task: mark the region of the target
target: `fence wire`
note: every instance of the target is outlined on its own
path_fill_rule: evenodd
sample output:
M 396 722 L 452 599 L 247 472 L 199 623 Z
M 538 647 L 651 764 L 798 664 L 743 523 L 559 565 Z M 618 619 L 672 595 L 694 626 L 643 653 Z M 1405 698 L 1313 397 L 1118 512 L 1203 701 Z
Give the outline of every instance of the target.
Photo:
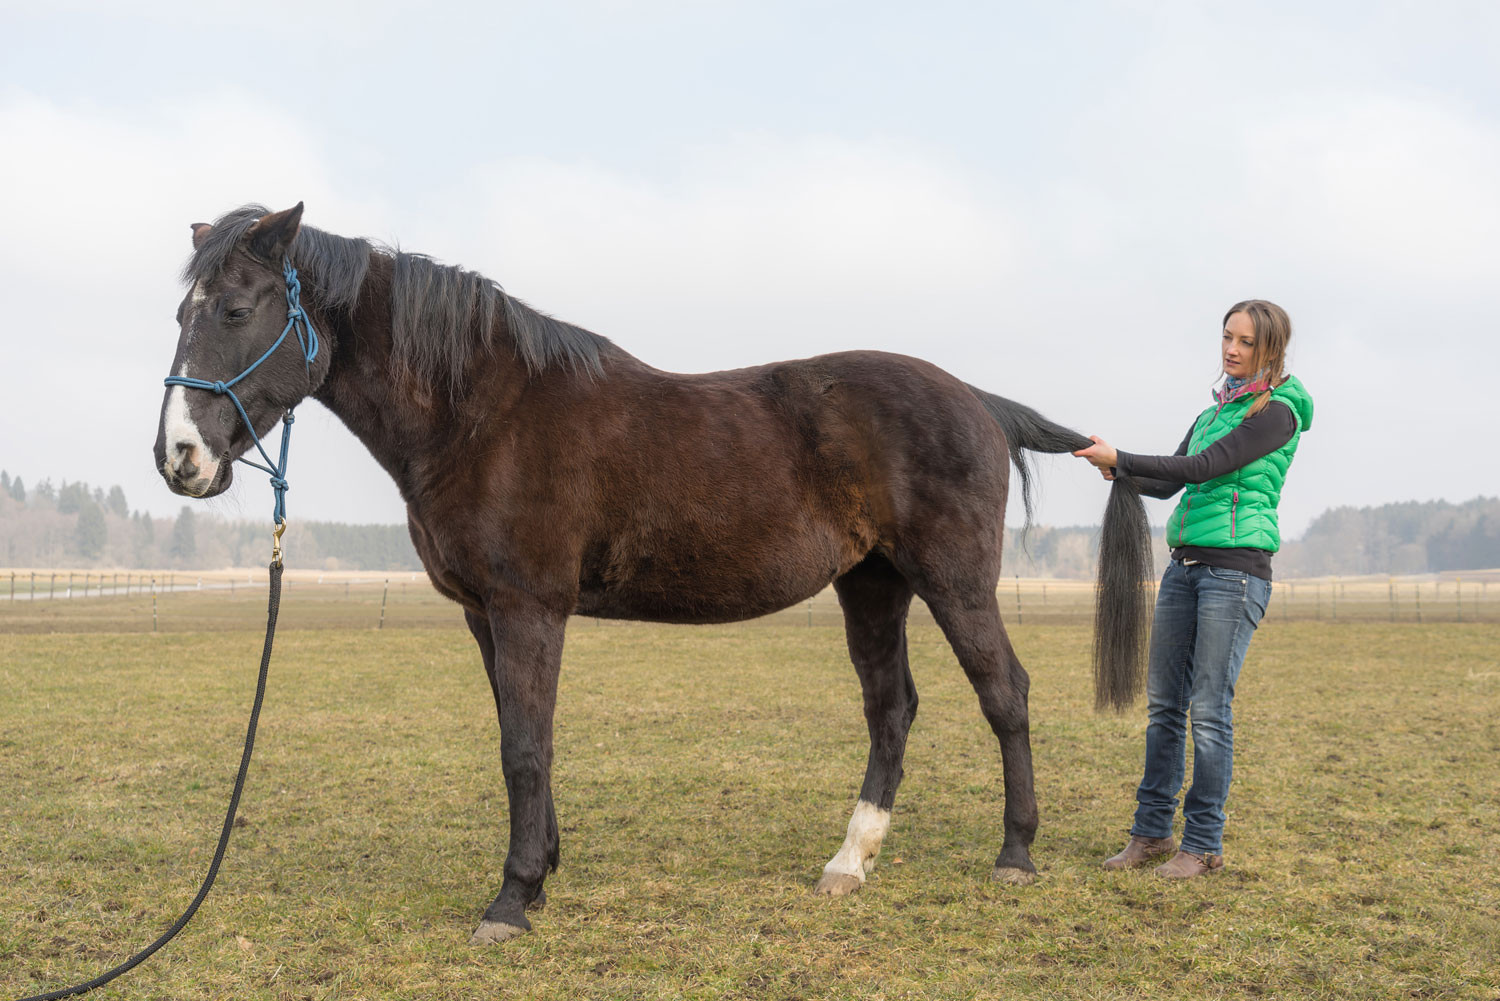
M 262 625 L 266 571 L 221 571 L 95 572 L 27 568 L 0 571 L 0 633 L 256 631 Z M 1500 622 L 1500 571 L 1396 577 L 1336 577 L 1276 581 L 1263 628 L 1292 621 L 1445 623 Z M 435 592 L 424 574 L 405 572 L 386 574 L 286 572 L 280 626 L 284 629 L 387 629 L 464 628 L 459 607 Z M 1009 626 L 1088 625 L 1093 621 L 1094 589 L 1090 581 L 1013 578 L 1002 581 L 996 592 L 1002 616 Z M 799 604 L 752 622 L 785 626 L 842 627 L 842 613 L 831 588 Z M 615 622 L 576 616 L 571 628 L 609 628 Z M 931 624 L 932 618 L 919 599 L 912 604 L 911 622 Z

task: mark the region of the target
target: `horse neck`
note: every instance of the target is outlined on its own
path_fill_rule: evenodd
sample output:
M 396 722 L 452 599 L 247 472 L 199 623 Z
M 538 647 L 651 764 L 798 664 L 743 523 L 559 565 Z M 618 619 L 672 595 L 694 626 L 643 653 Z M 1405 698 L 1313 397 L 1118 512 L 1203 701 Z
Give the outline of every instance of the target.
M 395 360 L 391 318 L 389 258 L 373 253 L 369 273 L 353 308 L 347 315 L 323 318 L 324 326 L 333 333 L 330 370 L 313 396 L 335 413 L 394 479 L 408 504 L 417 498 L 425 480 L 423 467 L 439 459 L 458 442 L 470 438 L 479 412 L 492 415 L 510 407 L 526 377 L 520 362 L 502 348 L 476 359 L 475 368 L 483 367 L 482 382 L 489 390 L 481 408 L 471 396 L 455 399 L 445 387 L 437 386 Z

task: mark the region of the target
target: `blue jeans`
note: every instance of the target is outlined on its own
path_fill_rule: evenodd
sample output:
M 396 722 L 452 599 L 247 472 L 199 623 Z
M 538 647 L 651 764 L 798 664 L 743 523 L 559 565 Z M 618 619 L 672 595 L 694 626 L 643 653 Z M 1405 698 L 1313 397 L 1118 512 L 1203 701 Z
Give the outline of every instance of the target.
M 1232 702 L 1234 689 L 1252 636 L 1268 605 L 1271 582 L 1239 571 L 1172 560 L 1162 579 L 1156 604 L 1150 647 L 1147 687 L 1149 707 L 1144 772 L 1137 794 L 1138 805 L 1131 833 L 1161 839 L 1172 834 L 1177 798 L 1185 777 L 1186 725 L 1190 715 L 1194 750 L 1193 782 L 1183 799 L 1184 827 L 1181 850 L 1202 854 L 1221 854 L 1224 808 L 1232 774 L 1233 742 Z

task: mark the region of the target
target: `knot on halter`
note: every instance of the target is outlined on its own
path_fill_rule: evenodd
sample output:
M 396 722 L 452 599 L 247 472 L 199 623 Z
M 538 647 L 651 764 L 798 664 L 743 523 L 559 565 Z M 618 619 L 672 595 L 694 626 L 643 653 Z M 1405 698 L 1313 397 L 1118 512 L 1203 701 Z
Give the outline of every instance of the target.
M 285 491 L 289 489 L 289 484 L 284 478 L 273 476 L 269 481 L 271 486 L 278 491 Z
M 282 419 L 284 424 L 291 425 L 294 421 L 294 417 L 292 411 L 288 410 L 284 415 Z
M 310 363 L 317 358 L 319 350 L 319 339 L 305 310 L 300 303 L 300 280 L 288 257 L 283 260 L 283 268 L 286 287 L 287 311 L 287 330 L 294 331 L 303 353 L 305 370 L 310 372 Z
M 215 395 L 223 395 L 229 391 L 228 386 L 222 381 L 216 381 L 211 384 L 210 388 Z

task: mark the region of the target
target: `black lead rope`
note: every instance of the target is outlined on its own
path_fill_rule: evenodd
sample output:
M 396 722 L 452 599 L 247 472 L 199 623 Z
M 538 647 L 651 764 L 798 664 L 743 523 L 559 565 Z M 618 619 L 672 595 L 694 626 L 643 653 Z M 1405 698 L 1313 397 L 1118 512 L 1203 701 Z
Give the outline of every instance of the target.
M 139 965 L 172 939 L 191 919 L 210 891 L 227 848 L 252 753 L 258 719 L 264 698 L 280 599 L 282 567 L 280 556 L 278 531 L 277 551 L 270 566 L 268 620 L 263 653 L 254 701 L 249 720 L 241 761 L 215 854 L 206 876 L 195 898 L 174 924 L 153 943 L 120 965 L 87 982 L 68 988 L 24 998 L 17 1001 L 51 1001 L 85 993 L 103 985 Z

